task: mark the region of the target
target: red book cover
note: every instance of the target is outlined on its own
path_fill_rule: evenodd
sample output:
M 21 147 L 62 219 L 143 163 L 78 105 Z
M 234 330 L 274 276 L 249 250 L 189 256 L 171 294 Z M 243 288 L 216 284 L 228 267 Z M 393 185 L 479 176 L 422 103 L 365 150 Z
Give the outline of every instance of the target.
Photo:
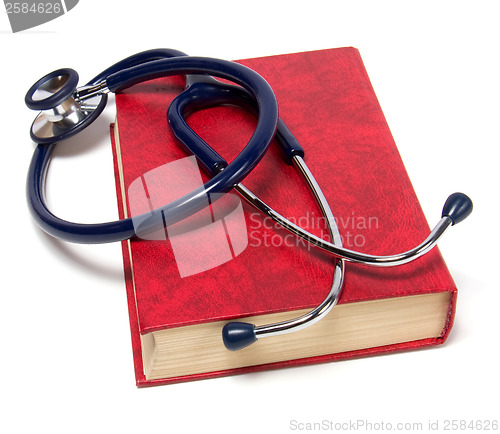
M 446 320 L 438 336 L 333 353 L 278 359 L 272 362 L 174 376 L 169 378 L 145 379 L 140 336 L 156 331 L 316 307 L 329 292 L 333 275 L 332 257 L 296 239 L 243 203 L 248 239 L 242 251 L 231 250 L 231 259 L 205 271 L 183 276 L 170 240 L 135 240 L 122 242 L 137 384 L 141 386 L 167 383 L 341 359 L 444 343 L 452 324 L 456 300 L 455 285 L 437 248 L 414 262 L 396 268 L 377 268 L 347 263 L 343 294 L 338 305 L 367 301 L 436 293 L 449 293 Z M 333 211 L 345 247 L 367 253 L 383 255 L 405 251 L 420 243 L 429 233 L 428 226 L 358 52 L 352 47 L 243 60 L 239 62 L 257 71 L 270 83 L 277 97 L 281 117 L 305 149 L 305 160 L 321 187 Z M 131 216 L 130 188 L 140 178 L 147 185 L 147 174 L 161 166 L 188 157 L 166 123 L 166 112 L 170 102 L 184 89 L 183 77 L 169 77 L 139 84 L 116 96 L 117 118 L 112 133 L 120 217 Z M 277 145 L 272 145 L 255 170 L 242 183 L 280 213 L 319 236 L 326 234 L 321 213 L 307 185 L 295 168 L 284 163 Z M 253 133 L 255 118 L 236 107 L 217 107 L 194 113 L 187 120 L 191 127 L 228 161 L 232 160 Z M 210 249 L 201 241 L 192 250 L 193 255 Z M 258 351 L 259 342 L 243 351 Z

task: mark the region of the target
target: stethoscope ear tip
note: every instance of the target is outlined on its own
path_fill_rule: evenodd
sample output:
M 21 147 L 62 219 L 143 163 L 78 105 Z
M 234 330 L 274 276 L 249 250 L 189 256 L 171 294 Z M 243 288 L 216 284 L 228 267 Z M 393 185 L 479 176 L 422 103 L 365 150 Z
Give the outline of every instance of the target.
M 252 324 L 241 322 L 232 322 L 226 324 L 223 328 L 222 332 L 223 340 L 225 346 L 228 350 L 235 351 L 246 347 L 258 340 L 255 333 L 255 326 Z
M 468 217 L 471 213 L 473 209 L 473 204 L 471 199 L 466 195 L 462 193 L 457 192 L 450 195 L 447 199 L 443 208 L 442 217 L 448 217 L 453 221 L 452 225 L 459 223 Z

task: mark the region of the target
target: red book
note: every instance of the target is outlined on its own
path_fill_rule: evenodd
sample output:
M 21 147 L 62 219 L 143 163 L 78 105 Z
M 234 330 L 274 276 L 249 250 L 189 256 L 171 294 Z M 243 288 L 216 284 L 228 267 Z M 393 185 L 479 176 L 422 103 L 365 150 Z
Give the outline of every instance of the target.
M 124 241 L 123 252 L 137 384 L 141 386 L 191 380 L 281 367 L 323 362 L 440 344 L 444 342 L 452 325 L 456 300 L 456 287 L 437 248 L 414 262 L 395 268 L 377 268 L 347 263 L 344 289 L 339 304 L 320 322 L 300 332 L 262 339 L 245 349 L 231 353 L 223 347 L 221 328 L 229 320 L 249 318 L 258 325 L 294 317 L 318 305 L 330 291 L 333 274 L 333 260 L 329 255 L 290 236 L 244 202 L 243 207 L 247 233 L 246 245 L 228 236 L 231 257 L 216 261 L 203 272 L 182 270 L 174 239 Z M 281 117 L 305 149 L 305 160 L 318 181 L 335 215 L 344 246 L 367 253 L 384 255 L 409 250 L 428 236 L 429 229 L 358 52 L 352 47 L 243 60 L 239 62 L 259 72 L 272 85 L 278 100 Z M 142 205 L 129 195 L 140 180 L 145 189 L 154 188 L 148 174 L 162 166 L 189 156 L 175 139 L 166 122 L 166 111 L 172 99 L 183 90 L 184 80 L 178 76 L 139 84 L 116 96 L 117 118 L 112 131 L 120 217 L 131 216 L 131 208 L 154 207 L 157 198 L 145 198 Z M 321 237 L 325 235 L 324 219 L 305 182 L 294 168 L 284 163 L 277 145 L 273 143 L 264 158 L 243 184 L 283 215 Z M 255 118 L 236 107 L 217 107 L 191 114 L 188 124 L 230 162 L 253 133 Z M 187 256 L 209 255 L 211 246 L 201 240 L 187 247 Z M 174 190 L 158 200 L 170 200 Z

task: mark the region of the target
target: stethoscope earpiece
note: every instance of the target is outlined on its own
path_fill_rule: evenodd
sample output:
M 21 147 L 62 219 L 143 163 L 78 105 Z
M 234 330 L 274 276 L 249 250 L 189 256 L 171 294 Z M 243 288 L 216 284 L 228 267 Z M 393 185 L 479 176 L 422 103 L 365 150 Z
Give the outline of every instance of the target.
M 231 322 L 226 324 L 223 328 L 222 332 L 223 342 L 225 346 L 228 350 L 234 351 L 242 349 L 252 344 L 258 340 L 255 333 L 255 327 L 253 324 L 242 322 Z
M 443 206 L 442 217 L 448 217 L 453 221 L 452 225 L 457 224 L 466 219 L 472 212 L 473 208 L 473 204 L 471 199 L 466 195 L 462 193 L 457 192 L 450 195 Z
M 41 110 L 33 123 L 30 131 L 32 140 L 40 144 L 48 144 L 63 140 L 79 132 L 94 121 L 105 107 L 107 100 L 106 93 L 93 94 L 82 96 L 81 90 L 77 89 L 79 78 L 78 74 L 75 70 L 68 68 L 61 68 L 46 75 L 33 84 L 26 94 L 25 103 L 31 110 Z M 86 90 L 88 86 L 81 88 Z

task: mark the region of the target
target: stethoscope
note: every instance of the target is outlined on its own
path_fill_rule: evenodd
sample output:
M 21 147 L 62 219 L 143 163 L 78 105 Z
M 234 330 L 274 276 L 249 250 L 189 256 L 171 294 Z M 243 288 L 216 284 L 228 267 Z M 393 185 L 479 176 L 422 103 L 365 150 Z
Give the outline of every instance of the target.
M 78 74 L 73 69 L 59 69 L 41 78 L 27 92 L 25 102 L 29 108 L 40 111 L 30 130 L 33 141 L 37 143 L 28 173 L 27 192 L 29 207 L 36 222 L 46 233 L 66 241 L 80 243 L 102 243 L 126 240 L 136 235 L 157 229 L 158 214 L 162 214 L 165 224 L 173 224 L 201 210 L 207 203 L 207 196 L 214 197 L 234 189 L 251 205 L 295 235 L 332 254 L 334 258 L 334 275 L 330 292 L 320 305 L 303 316 L 287 321 L 260 326 L 241 322 L 229 322 L 224 326 L 222 335 L 226 349 L 235 350 L 246 347 L 261 338 L 300 330 L 320 320 L 334 307 L 341 295 L 344 276 L 344 262 L 349 261 L 373 266 L 386 267 L 404 264 L 414 260 L 431 250 L 447 228 L 465 219 L 472 212 L 472 201 L 462 193 L 453 193 L 445 203 L 440 221 L 422 243 L 409 251 L 389 256 L 368 255 L 342 247 L 341 238 L 332 212 L 319 186 L 304 161 L 304 150 L 279 116 L 276 98 L 269 84 L 256 72 L 237 63 L 212 58 L 190 57 L 180 51 L 168 49 L 155 49 L 133 55 L 115 64 L 98 75 L 85 86 L 77 88 Z M 190 153 L 194 154 L 212 178 L 201 187 L 182 197 L 135 220 L 141 222 L 140 227 L 136 226 L 131 218 L 96 224 L 82 224 L 69 222 L 56 217 L 47 207 L 44 195 L 46 173 L 56 143 L 75 135 L 93 122 L 105 108 L 108 92 L 119 92 L 140 82 L 170 75 L 186 75 L 186 89 L 175 98 L 168 109 L 167 120 L 174 134 Z M 276 212 L 240 183 L 262 159 L 273 138 L 276 138 L 286 162 L 295 165 L 306 180 L 324 215 L 332 242 L 325 240 L 306 231 Z M 229 164 L 189 127 L 185 119 L 191 112 L 218 105 L 233 105 L 245 108 L 255 114 L 257 122 L 253 135 L 237 157 Z M 224 84 L 213 77 L 229 80 L 237 85 Z

